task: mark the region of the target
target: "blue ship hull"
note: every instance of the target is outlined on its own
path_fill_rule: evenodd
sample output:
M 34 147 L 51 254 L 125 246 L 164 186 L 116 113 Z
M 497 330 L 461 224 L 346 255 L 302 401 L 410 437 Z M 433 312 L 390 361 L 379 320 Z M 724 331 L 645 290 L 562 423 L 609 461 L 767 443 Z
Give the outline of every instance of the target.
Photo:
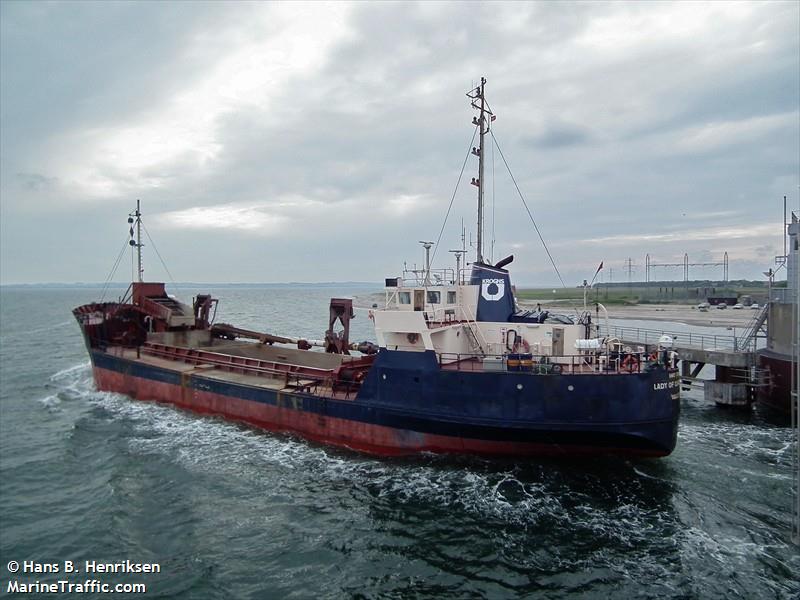
M 442 370 L 433 352 L 401 352 L 382 349 L 354 398 L 346 399 L 286 389 L 278 390 L 234 380 L 186 372 L 96 350 L 91 353 L 98 388 L 128 394 L 139 399 L 168 402 L 197 412 L 215 414 L 272 430 L 292 432 L 317 441 L 384 455 L 410 454 L 422 451 L 511 456 L 613 454 L 653 456 L 667 456 L 675 447 L 680 406 L 675 373 L 659 367 L 636 374 L 537 374 L 525 372 L 479 372 Z

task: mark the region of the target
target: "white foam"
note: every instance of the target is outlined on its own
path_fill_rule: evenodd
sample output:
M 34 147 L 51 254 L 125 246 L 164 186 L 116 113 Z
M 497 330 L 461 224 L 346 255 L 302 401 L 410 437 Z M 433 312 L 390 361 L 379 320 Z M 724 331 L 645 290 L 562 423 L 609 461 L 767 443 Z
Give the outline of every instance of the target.
M 73 381 L 90 372 L 91 363 L 88 361 L 61 370 L 50 376 L 49 380 L 52 382 Z
M 38 400 L 44 407 L 51 411 L 59 410 L 59 406 L 61 403 L 61 401 L 57 394 L 49 395 L 45 397 Z

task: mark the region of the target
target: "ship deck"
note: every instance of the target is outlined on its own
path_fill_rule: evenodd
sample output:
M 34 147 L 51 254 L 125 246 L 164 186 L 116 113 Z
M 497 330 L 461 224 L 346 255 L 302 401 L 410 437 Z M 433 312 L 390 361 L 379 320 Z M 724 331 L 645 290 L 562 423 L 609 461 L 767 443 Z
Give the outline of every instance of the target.
M 305 377 L 300 373 L 292 373 L 288 371 L 258 372 L 253 366 L 243 365 L 220 365 L 198 359 L 192 362 L 184 362 L 177 356 L 161 356 L 148 353 L 132 348 L 111 347 L 106 350 L 109 354 L 135 362 L 179 373 L 183 376 L 201 375 L 203 378 L 288 393 L 306 393 L 318 396 L 343 400 L 352 400 L 356 397 L 357 387 L 334 386 L 332 378 Z

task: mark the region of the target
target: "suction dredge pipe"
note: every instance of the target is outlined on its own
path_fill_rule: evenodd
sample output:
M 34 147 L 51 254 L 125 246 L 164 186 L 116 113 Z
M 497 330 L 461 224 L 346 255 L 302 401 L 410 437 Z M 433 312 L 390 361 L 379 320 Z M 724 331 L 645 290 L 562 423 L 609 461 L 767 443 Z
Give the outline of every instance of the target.
M 243 338 L 256 340 L 263 344 L 291 344 L 295 345 L 302 350 L 307 350 L 313 347 L 320 347 L 324 348 L 327 346 L 326 341 L 285 336 L 280 336 L 236 327 L 232 325 L 224 323 L 214 325 L 211 329 L 212 335 L 222 338 L 230 339 Z M 364 354 L 372 354 L 377 353 L 377 347 L 371 342 L 350 343 L 347 347 L 348 350 L 352 350 L 360 352 Z

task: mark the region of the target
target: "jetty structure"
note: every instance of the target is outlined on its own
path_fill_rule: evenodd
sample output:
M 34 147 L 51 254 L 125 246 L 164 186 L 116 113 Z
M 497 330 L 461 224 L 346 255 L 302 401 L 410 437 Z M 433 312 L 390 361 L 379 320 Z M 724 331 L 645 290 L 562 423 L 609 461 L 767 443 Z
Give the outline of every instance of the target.
M 758 389 L 757 399 L 758 403 L 770 409 L 789 414 L 790 410 L 792 391 L 796 389 L 796 382 L 798 331 L 798 302 L 800 296 L 798 292 L 800 261 L 800 223 L 797 215 L 793 212 L 784 237 L 784 255 L 775 258 L 779 270 L 782 266 L 786 271 L 786 287 L 778 288 L 770 285 L 766 319 L 766 347 L 757 349 L 759 373 L 766 378 Z M 770 269 L 769 274 L 771 284 L 774 274 Z
M 754 403 L 757 386 L 757 354 L 746 345 L 746 336 L 697 334 L 678 332 L 666 329 L 651 329 L 621 326 L 611 326 L 600 330 L 610 337 L 618 339 L 625 346 L 644 352 L 656 351 L 665 338 L 670 338 L 668 343 L 677 355 L 677 363 L 680 370 L 681 386 L 684 391 L 694 387 L 703 387 L 705 400 L 721 405 L 749 407 Z M 707 365 L 715 366 L 715 378 L 711 380 L 699 378 L 700 372 Z M 753 321 L 762 321 L 761 315 L 767 312 L 762 309 Z M 765 375 L 760 375 L 760 380 L 766 379 Z
M 741 335 L 710 335 L 610 325 L 603 333 L 619 340 L 626 346 L 645 352 L 656 350 L 663 336 L 669 337 L 674 351 L 678 354 L 678 362 L 683 390 L 695 385 L 703 388 L 705 399 L 718 405 L 749 408 L 755 404 L 766 413 L 796 423 L 798 368 L 798 340 L 800 336 L 800 319 L 798 306 L 800 278 L 800 220 L 795 212 L 787 223 L 784 218 L 785 234 L 784 254 L 775 258 L 776 270 L 770 269 L 765 273 L 769 278 L 767 301 L 754 315 Z M 700 372 L 707 364 L 715 367 L 714 379 L 700 379 Z M 785 269 L 786 284 L 775 284 L 775 277 Z

